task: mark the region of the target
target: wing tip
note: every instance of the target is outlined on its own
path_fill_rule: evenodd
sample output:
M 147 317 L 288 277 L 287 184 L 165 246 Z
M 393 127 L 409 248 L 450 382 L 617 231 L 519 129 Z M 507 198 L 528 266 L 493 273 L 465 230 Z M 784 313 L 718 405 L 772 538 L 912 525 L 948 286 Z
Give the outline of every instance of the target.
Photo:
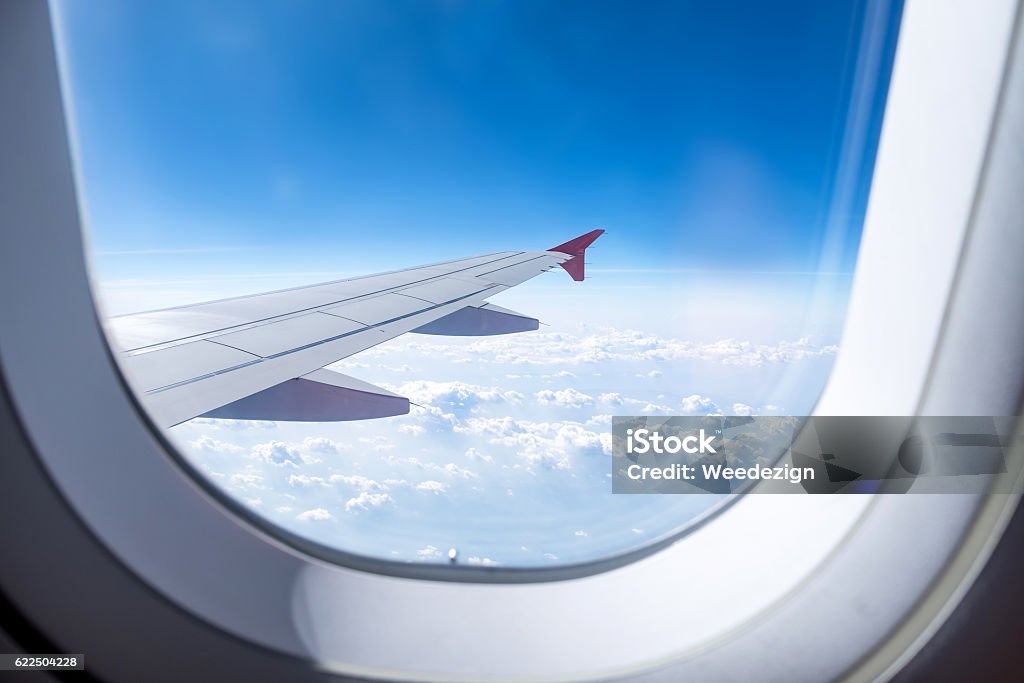
M 579 256 L 606 231 L 599 228 L 586 233 L 557 246 L 551 248 L 546 251 L 560 252 L 572 256 Z
M 584 260 L 585 250 L 604 233 L 605 229 L 595 229 L 557 246 L 546 250 L 552 252 L 558 252 L 572 257 L 568 260 L 559 264 L 569 274 L 574 281 L 581 281 L 585 280 L 584 267 Z

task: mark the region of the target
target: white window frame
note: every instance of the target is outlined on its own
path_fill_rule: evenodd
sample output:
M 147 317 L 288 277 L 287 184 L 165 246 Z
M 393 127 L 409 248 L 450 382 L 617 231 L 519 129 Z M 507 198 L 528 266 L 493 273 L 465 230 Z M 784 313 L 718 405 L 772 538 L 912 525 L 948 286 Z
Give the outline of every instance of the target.
M 0 9 L 0 41 L 7 61 L 0 66 L 0 98 L 13 105 L 0 112 L 0 203 L 5 213 L 0 243 L 0 372 L 23 429 L 49 476 L 89 533 L 155 591 L 204 622 L 254 645 L 295 656 L 296 677 L 309 669 L 396 680 L 575 680 L 627 675 L 668 680 L 831 680 L 847 674 L 886 677 L 934 630 L 974 576 L 1018 496 L 746 496 L 677 541 L 641 559 L 599 573 L 543 582 L 475 583 L 395 577 L 325 562 L 270 536 L 229 509 L 184 471 L 123 380 L 102 330 L 90 291 L 73 170 L 46 5 L 14 0 Z M 906 5 L 843 343 L 816 414 L 1006 414 L 1016 412 L 1024 377 L 1021 312 L 1004 311 L 989 271 L 1024 251 L 1012 224 L 1014 158 L 1003 158 L 994 136 L 1008 134 L 1019 149 L 1021 134 L 999 122 L 1021 112 L 1011 78 L 1020 79 L 1020 3 L 910 0 Z M 979 315 L 988 322 L 984 342 L 964 332 Z M 39 626 L 67 641 L 69 626 L 51 620 Z M 993 383 L 976 393 L 965 372 Z

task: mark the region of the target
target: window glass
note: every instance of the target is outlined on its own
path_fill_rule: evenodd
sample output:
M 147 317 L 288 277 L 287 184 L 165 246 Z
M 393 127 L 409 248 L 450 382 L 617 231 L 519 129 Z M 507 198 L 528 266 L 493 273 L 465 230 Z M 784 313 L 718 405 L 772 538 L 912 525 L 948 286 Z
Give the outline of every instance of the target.
M 541 321 L 539 330 L 487 337 L 404 334 L 328 360 L 330 369 L 410 399 L 410 413 L 378 419 L 320 422 L 197 416 L 167 430 L 182 456 L 211 485 L 267 524 L 336 550 L 403 563 L 456 563 L 543 568 L 616 556 L 672 536 L 725 500 L 720 496 L 613 496 L 609 482 L 612 415 L 802 415 L 811 410 L 836 355 L 868 192 L 900 12 L 900 3 L 360 2 L 205 3 L 104 1 L 57 4 L 62 56 L 69 93 L 96 292 L 121 358 L 133 358 L 238 329 L 237 320 L 211 321 L 211 314 L 131 315 L 500 252 L 542 251 L 596 228 L 607 230 L 586 254 L 586 280 L 576 283 L 558 266 L 488 300 Z M 246 297 L 235 306 L 259 322 L 259 299 Z M 140 399 L 157 413 L 155 392 L 139 388 Z M 175 377 L 173 354 L 153 364 Z M 276 331 L 264 342 L 272 347 L 288 335 Z M 219 353 L 241 353 L 221 339 Z M 194 376 L 222 372 L 216 363 Z

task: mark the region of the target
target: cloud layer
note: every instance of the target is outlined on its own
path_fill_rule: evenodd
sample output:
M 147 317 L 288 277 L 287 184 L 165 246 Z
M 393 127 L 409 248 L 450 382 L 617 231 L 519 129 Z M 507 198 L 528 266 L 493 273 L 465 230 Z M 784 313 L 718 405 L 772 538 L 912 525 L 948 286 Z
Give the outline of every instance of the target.
M 576 332 L 542 332 L 490 338 L 449 339 L 407 335 L 334 365 L 336 369 L 385 386 L 414 402 L 409 415 L 361 422 L 308 424 L 197 419 L 172 430 L 186 454 L 217 485 L 277 523 L 318 542 L 355 552 L 401 561 L 447 562 L 449 549 L 457 548 L 457 561 L 477 565 L 552 564 L 623 551 L 673 530 L 714 503 L 714 498 L 611 496 L 608 483 L 611 415 L 647 414 L 678 415 L 776 413 L 781 409 L 758 384 L 768 387 L 784 372 L 817 372 L 803 383 L 811 388 L 823 378 L 836 347 L 802 338 L 765 345 L 732 339 L 703 343 L 628 331 L 582 329 Z

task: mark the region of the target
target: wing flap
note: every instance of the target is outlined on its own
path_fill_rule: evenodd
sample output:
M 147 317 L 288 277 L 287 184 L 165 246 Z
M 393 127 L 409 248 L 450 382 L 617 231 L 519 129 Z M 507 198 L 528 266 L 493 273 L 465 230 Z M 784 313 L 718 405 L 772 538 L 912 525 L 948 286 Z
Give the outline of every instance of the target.
M 419 334 L 458 336 L 485 336 L 506 334 L 537 330 L 539 326 L 539 320 L 492 304 L 486 304 L 482 306 L 467 306 L 411 331 Z
M 376 386 L 331 370 L 320 369 L 306 375 L 286 381 L 205 413 L 204 417 L 227 419 L 318 422 L 372 419 L 407 414 L 410 404 L 408 399 Z

